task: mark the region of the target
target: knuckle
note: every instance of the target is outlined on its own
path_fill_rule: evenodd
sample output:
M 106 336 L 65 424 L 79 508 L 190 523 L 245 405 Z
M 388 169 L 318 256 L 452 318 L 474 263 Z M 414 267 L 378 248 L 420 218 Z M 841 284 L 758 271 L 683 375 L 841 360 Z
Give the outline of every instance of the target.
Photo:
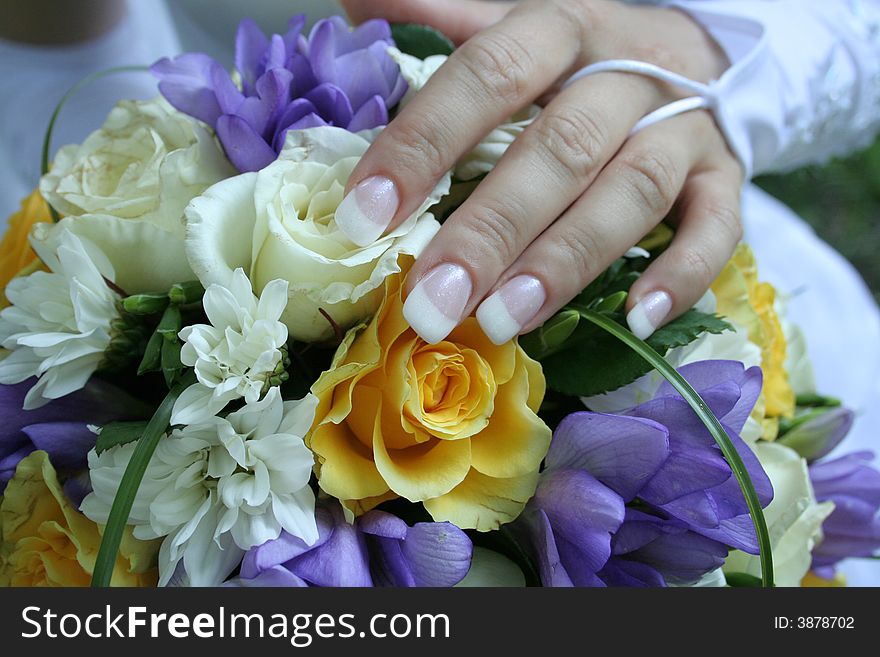
M 458 243 L 468 245 L 472 248 L 476 246 L 481 259 L 485 260 L 487 255 L 504 263 L 512 262 L 519 254 L 519 237 L 521 229 L 514 212 L 507 209 L 485 205 L 474 211 L 469 220 L 463 227 L 465 234 L 461 235 Z
M 442 127 L 436 122 L 421 121 L 419 118 L 394 125 L 395 153 L 391 158 L 400 164 L 399 170 L 406 171 L 423 172 L 427 170 L 431 175 L 439 176 L 448 169 L 450 165 L 447 155 L 449 140 L 444 136 Z
M 592 279 L 595 271 L 600 267 L 603 260 L 603 249 L 596 237 L 588 231 L 582 229 L 560 231 L 555 237 L 553 248 L 554 257 L 561 263 L 567 263 L 563 270 L 570 272 L 572 276 L 584 286 Z
M 716 273 L 704 250 L 697 248 L 687 248 L 680 253 L 679 260 L 689 280 L 697 282 L 701 289 L 708 289 L 714 280 Z
M 626 156 L 622 162 L 626 181 L 635 193 L 640 201 L 655 215 L 665 214 L 673 206 L 679 191 L 677 183 L 678 179 L 677 168 L 669 156 L 659 151 L 646 151 Z
M 487 33 L 466 43 L 460 50 L 460 61 L 478 85 L 477 91 L 486 95 L 493 100 L 500 98 L 508 103 L 519 101 L 526 95 L 533 63 L 533 56 L 521 43 L 499 31 Z
M 738 243 L 742 240 L 744 231 L 739 211 L 725 204 L 710 205 L 707 211 L 708 215 L 714 223 L 718 225 L 729 237 L 731 242 Z
M 596 117 L 592 111 L 577 108 L 567 108 L 563 111 L 551 113 L 541 118 L 535 125 L 534 137 L 539 142 L 541 150 L 546 154 L 554 165 L 575 180 L 579 181 L 587 177 L 596 167 L 604 145 L 608 143 L 608 131 L 601 120 Z
M 551 0 L 550 4 L 560 18 L 562 25 L 569 27 L 575 31 L 574 35 L 582 45 L 589 40 L 589 36 L 601 31 L 600 22 L 604 16 L 603 8 L 592 3 L 581 0 Z
M 689 71 L 690 67 L 687 61 L 682 56 L 678 49 L 672 48 L 667 45 L 653 43 L 655 44 L 640 44 L 635 46 L 631 54 L 634 59 L 651 63 L 671 71 L 685 74 Z

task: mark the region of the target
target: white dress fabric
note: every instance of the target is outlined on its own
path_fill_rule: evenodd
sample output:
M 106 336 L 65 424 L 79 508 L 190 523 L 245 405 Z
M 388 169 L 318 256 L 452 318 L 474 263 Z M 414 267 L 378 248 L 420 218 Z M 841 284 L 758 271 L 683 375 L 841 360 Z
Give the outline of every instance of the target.
M 750 173 L 781 171 L 845 154 L 870 143 L 880 126 L 880 0 L 641 0 L 647 4 L 674 6 L 688 12 L 708 29 L 728 54 L 733 66 L 712 86 L 717 99 L 716 117 L 732 148 Z M 151 63 L 160 57 L 192 50 L 206 51 L 225 64 L 231 64 L 235 25 L 246 16 L 255 18 L 266 31 L 282 31 L 290 14 L 304 12 L 313 21 L 340 10 L 333 0 L 177 0 L 167 6 L 162 0 L 131 0 L 127 17 L 113 32 L 95 42 L 79 46 L 37 47 L 0 42 L 0 229 L 38 181 L 41 141 L 51 112 L 65 90 L 90 73 L 110 66 Z M 790 316 L 805 332 L 820 391 L 840 397 L 859 414 L 851 437 L 842 445 L 844 451 L 869 448 L 880 451 L 880 313 L 863 281 L 849 264 L 785 206 L 755 188 L 747 187 L 744 193 L 745 235 L 758 257 L 762 278 L 774 284 L 789 301 Z M 82 139 L 101 124 L 109 108 L 121 98 L 146 98 L 156 94 L 155 82 L 146 75 L 131 74 L 101 80 L 72 100 L 61 115 L 52 148 Z M 880 564 L 856 560 L 844 566 L 852 584 L 880 584 Z

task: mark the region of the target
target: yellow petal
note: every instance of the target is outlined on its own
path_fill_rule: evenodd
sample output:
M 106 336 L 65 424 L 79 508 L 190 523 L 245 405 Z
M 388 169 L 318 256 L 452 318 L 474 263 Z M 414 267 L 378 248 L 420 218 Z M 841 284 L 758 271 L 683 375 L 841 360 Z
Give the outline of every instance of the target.
M 527 501 L 533 496 L 538 481 L 538 471 L 525 476 L 508 479 L 491 478 L 472 469 L 463 482 L 447 494 L 424 502 L 425 507 L 436 522 L 448 521 L 463 529 L 475 529 L 482 532 L 492 531 L 513 520 L 521 513 Z
M 376 468 L 392 490 L 399 495 L 413 502 L 426 500 L 446 493 L 462 482 L 470 469 L 470 441 L 466 440 L 457 441 L 433 440 L 400 450 L 386 450 L 380 431 L 374 437 L 373 449 Z

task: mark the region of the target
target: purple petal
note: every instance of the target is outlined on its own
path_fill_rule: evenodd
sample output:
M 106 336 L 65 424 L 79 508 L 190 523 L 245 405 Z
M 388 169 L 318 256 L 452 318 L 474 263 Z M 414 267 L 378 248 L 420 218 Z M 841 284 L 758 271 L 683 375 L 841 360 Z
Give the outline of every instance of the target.
M 541 509 L 529 508 L 521 517 L 531 540 L 542 585 L 546 587 L 570 587 L 574 586 L 560 559 L 550 521 L 545 512 Z
M 284 39 L 281 35 L 274 34 L 271 38 L 269 46 L 265 54 L 265 58 L 264 71 L 267 72 L 284 67 L 288 58 L 287 54 L 287 50 Z
M 266 167 L 276 159 L 276 153 L 266 142 L 245 120 L 240 117 L 232 115 L 224 115 L 219 118 L 216 129 L 219 138 L 229 159 L 241 172 L 258 171 Z
M 638 562 L 620 558 L 612 557 L 599 574 L 602 580 L 610 587 L 644 588 L 653 587 L 665 587 L 666 583 L 662 575 L 649 565 Z
M 385 103 L 381 97 L 377 95 L 371 98 L 359 108 L 350 121 L 346 126 L 348 130 L 355 132 L 366 130 L 385 125 L 388 123 L 388 110 Z
M 352 107 L 344 92 L 333 84 L 324 83 L 308 92 L 305 97 L 314 107 L 316 112 L 331 125 L 342 127 L 348 127 L 352 119 Z
M 688 364 L 678 368 L 678 372 L 683 376 L 698 393 L 727 381 L 732 381 L 738 383 L 745 377 L 745 367 L 741 362 L 728 360 L 708 360 Z M 655 397 L 670 396 L 679 396 L 670 383 L 664 380 L 658 389 Z
M 81 506 L 82 502 L 87 495 L 92 492 L 92 488 L 88 469 L 85 469 L 65 479 L 63 486 L 63 490 L 68 499 L 72 502 L 77 509 Z
M 779 438 L 779 442 L 793 449 L 810 462 L 816 461 L 828 455 L 848 434 L 852 427 L 855 416 L 852 410 L 844 407 L 838 407 L 820 411 L 814 416 L 800 424 Z
M 257 574 L 252 578 L 246 578 L 242 576 L 228 581 L 223 584 L 224 587 L 274 587 L 278 588 L 283 587 L 307 587 L 308 583 L 281 566 L 275 566 Z
M 372 96 L 378 94 L 384 97 L 388 96 L 390 92 L 382 69 L 381 58 L 386 56 L 384 44 L 375 44 L 368 49 L 353 52 L 337 58 L 334 63 L 335 70 L 333 75 L 328 79 L 324 79 L 316 68 L 316 75 L 321 82 L 332 82 L 344 90 L 351 103 L 352 107 L 358 108 Z
M 581 470 L 559 469 L 543 473 L 530 507 L 543 510 L 550 521 L 559 555 L 572 582 L 579 587 L 595 585 L 595 574 L 603 567 L 611 553 L 611 536 L 618 529 L 624 518 L 624 501 L 615 493 L 586 472 Z
M 283 69 L 273 69 L 263 75 L 256 83 L 258 95 L 245 99 L 233 113 L 246 121 L 257 133 L 266 139 L 274 133 L 275 125 L 283 110 L 288 104 L 290 84 L 293 75 L 288 71 Z
M 220 114 L 235 114 L 246 98 L 237 88 L 226 71 L 222 69 L 215 69 L 212 75 L 212 82 L 214 91 L 220 110 Z
M 385 46 L 393 45 L 390 26 L 386 20 L 382 19 L 371 19 L 361 24 L 350 32 L 343 21 L 337 21 L 337 25 L 340 30 L 344 30 L 349 33 L 347 39 L 344 38 L 346 50 L 336 54 L 343 54 L 352 50 L 366 48 L 378 41 L 384 42 Z
M 159 80 L 159 90 L 169 103 L 179 110 L 212 126 L 215 124 L 221 113 L 220 107 L 215 96 L 213 80 L 218 70 L 223 71 L 222 66 L 207 55 L 200 53 L 187 53 L 173 59 L 163 58 L 152 65 L 150 70 Z
M 87 454 L 95 445 L 97 437 L 84 423 L 72 422 L 53 422 L 30 425 L 21 430 L 29 437 L 36 449 L 45 451 L 49 454 L 51 462 L 56 468 L 79 469 L 87 467 Z
M 382 538 L 387 538 L 399 540 L 406 539 L 408 532 L 408 526 L 404 520 L 392 514 L 380 511 L 371 511 L 360 517 L 357 521 L 358 527 L 366 534 Z
M 317 80 L 312 69 L 312 65 L 306 57 L 298 53 L 294 53 L 290 55 L 285 67 L 292 73 L 293 77 L 291 88 L 292 97 L 297 98 L 303 95 L 318 84 Z
M 632 500 L 643 486 L 653 477 L 669 455 L 668 432 L 662 425 L 648 419 L 583 412 L 570 414 L 560 423 L 555 432 L 545 461 L 547 469 L 567 468 L 585 470 L 601 482 L 612 489 L 626 501 Z
M 288 22 L 288 28 L 283 38 L 286 49 L 289 53 L 293 53 L 297 48 L 303 27 L 305 26 L 306 20 L 306 14 L 300 14 L 291 18 Z
M 241 76 L 244 94 L 249 96 L 254 94 L 255 84 L 261 72 L 258 68 L 262 58 L 269 45 L 268 39 L 254 21 L 250 19 L 244 19 L 239 23 L 235 43 L 235 67 Z
M 285 564 L 292 572 L 314 586 L 329 587 L 371 587 L 373 584 L 369 568 L 369 558 L 365 538 L 358 529 L 346 521 L 341 506 L 334 500 L 330 509 L 318 509 L 322 514 L 322 521 L 319 532 L 323 529 L 326 533 L 326 539 L 319 538 L 319 547 L 308 550 Z

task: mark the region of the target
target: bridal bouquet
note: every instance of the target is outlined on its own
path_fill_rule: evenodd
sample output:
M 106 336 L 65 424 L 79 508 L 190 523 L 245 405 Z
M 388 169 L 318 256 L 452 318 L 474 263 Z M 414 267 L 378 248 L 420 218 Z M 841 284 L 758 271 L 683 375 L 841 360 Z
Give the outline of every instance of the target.
M 389 233 L 362 247 L 349 241 L 334 222 L 348 177 L 377 134 L 443 63 L 452 49 L 442 36 L 422 27 L 371 21 L 353 30 L 340 18 L 321 21 L 308 33 L 300 16 L 280 35 L 265 36 L 251 21 L 240 24 L 232 73 L 204 54 L 187 54 L 152 65 L 162 95 L 151 101 L 120 101 L 103 125 L 80 144 L 64 146 L 11 224 L 0 248 L 0 413 L 0 585 L 452 586 L 459 585 L 625 586 L 840 584 L 834 565 L 845 557 L 871 555 L 880 545 L 880 476 L 865 453 L 827 458 L 852 424 L 852 412 L 815 393 L 801 335 L 786 319 L 772 287 L 760 281 L 751 251 L 742 245 L 700 305 L 641 342 L 624 329 L 623 308 L 629 286 L 670 241 L 670 229 L 655 230 L 537 331 L 496 346 L 470 317 L 439 344 L 424 343 L 402 318 L 403 281 L 413 260 L 540 110 L 535 107 L 499 126 L 443 179 L 415 213 Z

